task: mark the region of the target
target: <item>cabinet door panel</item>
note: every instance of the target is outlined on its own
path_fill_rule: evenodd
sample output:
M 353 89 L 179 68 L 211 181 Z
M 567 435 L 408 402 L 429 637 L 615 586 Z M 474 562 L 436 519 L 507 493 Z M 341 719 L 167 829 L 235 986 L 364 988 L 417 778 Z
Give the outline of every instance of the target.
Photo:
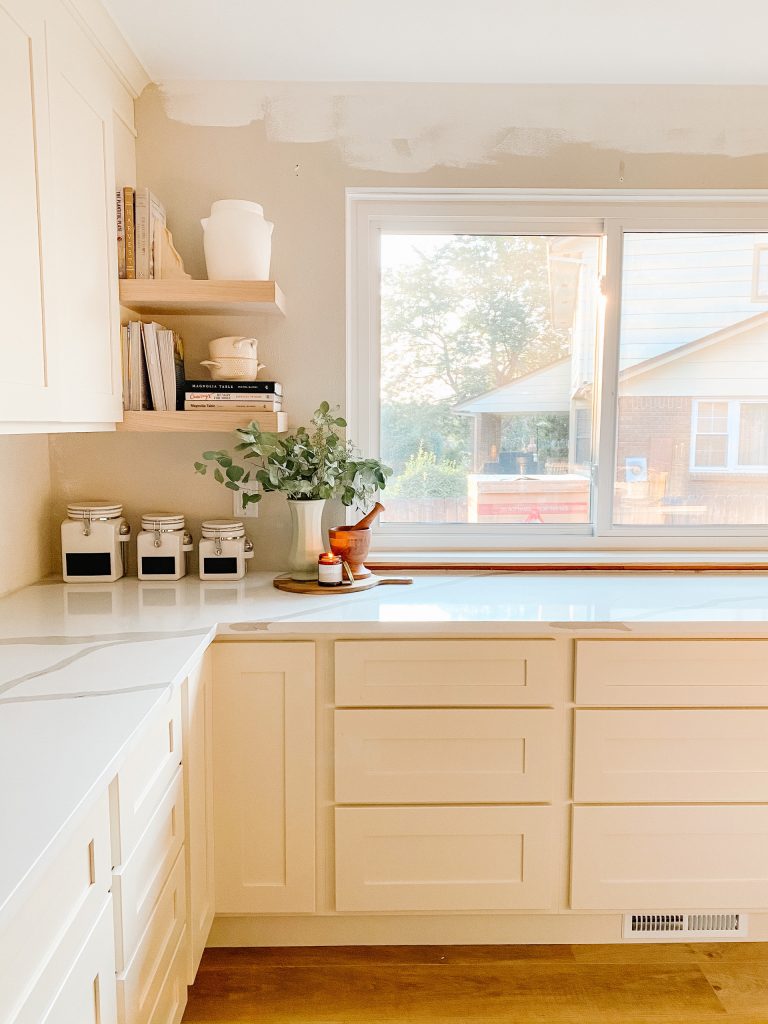
M 335 740 L 336 800 L 341 803 L 475 803 L 547 802 L 551 800 L 557 733 L 556 715 L 551 710 L 463 709 L 366 710 L 335 711 Z
M 50 385 L 42 284 L 43 267 L 41 203 L 45 185 L 41 161 L 46 155 L 47 125 L 43 22 L 36 5 L 0 0 L 0 131 L 2 135 L 2 168 L 0 176 L 0 222 L 4 241 L 0 248 L 0 295 L 3 311 L 3 328 L 0 332 L 0 403 L 3 419 L 22 421 L 45 419 L 52 416 L 54 393 Z
M 108 798 L 105 791 L 81 820 L 56 842 L 45 868 L 36 870 L 34 885 L 15 911 L 11 910 L 0 933 L 0 1022 L 14 1019 L 12 1011 L 24 1002 L 31 991 L 37 1013 L 42 1013 L 44 998 L 37 976 L 46 963 L 52 964 L 48 972 L 59 985 L 65 967 L 55 965 L 61 962 L 63 946 L 67 957 L 84 942 L 108 895 L 111 882 L 111 858 Z
M 692 910 L 764 908 L 768 903 L 768 806 L 705 806 L 575 807 L 573 819 L 572 908 L 582 910 Z
M 111 898 L 108 897 L 91 932 L 82 947 L 73 954 L 70 948 L 61 948 L 57 960 L 70 959 L 66 975 L 62 978 L 49 969 L 40 979 L 29 1002 L 11 1024 L 98 1024 L 118 1024 L 117 1011 L 112 908 Z M 40 1008 L 47 992 L 54 993 L 44 1011 Z
M 697 640 L 631 640 L 578 641 L 576 663 L 576 702 L 585 705 L 629 706 L 768 706 L 768 640 Z
M 574 793 L 576 801 L 589 803 L 754 802 L 768 801 L 768 710 L 747 710 L 613 710 L 580 710 L 576 712 Z
M 504 640 L 410 641 L 385 640 L 381 641 L 340 641 L 335 644 L 336 674 L 336 704 L 352 706 L 515 706 L 548 705 L 564 691 L 564 665 L 558 665 L 556 642 L 547 640 Z
M 150 721 L 145 724 L 124 760 L 117 777 L 116 827 L 113 831 L 115 849 L 113 853 L 115 866 L 125 863 L 131 855 L 144 831 L 163 800 L 182 760 L 181 696 L 178 689 L 167 692 L 166 701 L 154 712 Z
M 191 671 L 186 683 L 184 715 L 185 726 L 184 749 L 185 770 L 186 844 L 188 883 L 187 891 L 189 943 L 188 981 L 192 984 L 214 919 L 213 783 L 212 720 L 212 653 L 208 651 L 198 666 Z
M 52 20 L 48 70 L 52 164 L 54 186 L 53 261 L 56 281 L 54 310 L 62 420 L 99 422 L 119 419 L 122 411 L 119 396 L 119 326 L 116 287 L 116 241 L 114 185 L 113 107 L 109 86 L 76 25 L 62 16 Z M 72 53 L 82 54 L 82 59 L 74 60 Z
M 340 911 L 443 911 L 549 909 L 553 903 L 552 809 L 548 807 L 422 807 L 336 808 L 336 909 Z
M 307 912 L 315 909 L 315 715 L 314 644 L 291 641 L 287 643 L 219 643 L 214 648 L 213 727 L 214 785 L 214 840 L 217 913 Z

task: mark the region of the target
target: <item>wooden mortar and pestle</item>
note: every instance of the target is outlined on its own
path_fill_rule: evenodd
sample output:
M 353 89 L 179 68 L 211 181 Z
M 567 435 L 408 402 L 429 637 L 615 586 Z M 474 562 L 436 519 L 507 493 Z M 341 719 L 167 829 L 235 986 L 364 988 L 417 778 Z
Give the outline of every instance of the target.
M 371 525 L 381 512 L 385 510 L 381 503 L 377 502 L 368 514 L 361 519 L 357 524 L 350 526 L 342 526 L 329 529 L 330 550 L 347 562 L 353 575 L 356 580 L 366 578 L 372 575 L 371 571 L 363 564 L 369 552 L 371 540 Z

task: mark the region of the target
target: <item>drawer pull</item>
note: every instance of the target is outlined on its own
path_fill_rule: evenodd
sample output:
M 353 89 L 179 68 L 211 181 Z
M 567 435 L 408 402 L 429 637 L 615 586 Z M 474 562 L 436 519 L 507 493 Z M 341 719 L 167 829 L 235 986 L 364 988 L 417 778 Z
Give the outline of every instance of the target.
M 96 881 L 95 852 L 95 840 L 92 838 L 88 845 L 89 878 L 89 886 L 93 886 Z
M 94 1018 L 95 1024 L 101 1024 L 102 1020 L 100 992 L 100 978 L 98 974 L 94 978 L 93 982 L 94 1000 Z
M 168 724 L 169 742 L 169 752 L 172 753 L 174 752 L 174 720 L 170 719 Z

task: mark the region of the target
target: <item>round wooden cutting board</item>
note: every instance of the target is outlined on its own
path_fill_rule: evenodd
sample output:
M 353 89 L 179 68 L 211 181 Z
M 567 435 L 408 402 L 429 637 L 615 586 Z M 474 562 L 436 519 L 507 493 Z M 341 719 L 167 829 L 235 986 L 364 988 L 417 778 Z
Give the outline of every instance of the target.
M 289 574 L 283 574 L 273 580 L 274 587 L 285 592 L 301 594 L 309 594 L 330 596 L 334 595 L 338 596 L 368 590 L 380 585 L 405 585 L 412 584 L 412 578 L 402 577 L 380 577 L 374 574 L 346 585 L 330 587 L 320 586 L 317 580 L 303 581 L 293 580 Z

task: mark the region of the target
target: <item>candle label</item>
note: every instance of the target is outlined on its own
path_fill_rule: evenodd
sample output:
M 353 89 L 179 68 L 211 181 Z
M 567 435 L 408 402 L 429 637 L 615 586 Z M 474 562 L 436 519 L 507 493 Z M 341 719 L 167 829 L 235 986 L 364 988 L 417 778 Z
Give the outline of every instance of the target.
M 340 559 L 333 562 L 325 562 L 321 559 L 318 564 L 318 583 L 323 586 L 337 586 L 342 584 L 342 565 Z

